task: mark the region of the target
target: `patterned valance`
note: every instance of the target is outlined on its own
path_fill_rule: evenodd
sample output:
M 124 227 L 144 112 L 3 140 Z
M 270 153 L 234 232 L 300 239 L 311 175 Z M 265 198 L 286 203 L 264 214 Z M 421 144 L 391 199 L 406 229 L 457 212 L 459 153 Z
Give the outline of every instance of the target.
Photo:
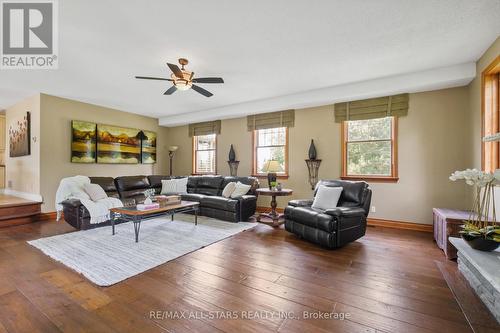
M 247 116 L 247 127 L 248 131 L 271 128 L 284 127 L 293 127 L 295 118 L 295 110 L 287 110 L 283 111 L 259 114 Z
M 390 116 L 407 116 L 409 105 L 409 93 L 396 95 L 348 102 L 338 103 L 334 104 L 335 110 L 335 121 L 340 122 L 348 120 L 362 120 L 387 117 Z
M 215 134 L 220 134 L 221 130 L 221 120 L 217 120 L 215 121 L 202 122 L 193 124 L 189 124 L 189 135 L 190 137 L 197 136 Z

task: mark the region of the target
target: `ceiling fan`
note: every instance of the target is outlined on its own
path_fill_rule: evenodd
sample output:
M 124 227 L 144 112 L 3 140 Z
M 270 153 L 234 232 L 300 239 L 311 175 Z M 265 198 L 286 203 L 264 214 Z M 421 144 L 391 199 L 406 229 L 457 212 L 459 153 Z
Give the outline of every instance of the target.
M 211 97 L 213 94 L 201 87 L 193 83 L 224 83 L 223 79 L 219 77 L 194 78 L 194 72 L 186 70 L 184 66 L 188 65 L 188 60 L 184 58 L 178 59 L 181 68 L 174 64 L 166 63 L 172 72 L 171 78 L 146 77 L 147 76 L 135 76 L 136 79 L 140 79 L 159 80 L 169 81 L 173 82 L 173 86 L 168 89 L 163 95 L 170 95 L 179 90 L 183 91 L 191 88 L 197 92 L 207 97 Z

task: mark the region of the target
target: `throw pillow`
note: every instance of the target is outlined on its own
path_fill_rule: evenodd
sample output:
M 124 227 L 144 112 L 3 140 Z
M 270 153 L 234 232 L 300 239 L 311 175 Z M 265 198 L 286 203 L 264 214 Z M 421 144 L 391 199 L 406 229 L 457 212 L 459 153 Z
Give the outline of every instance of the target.
M 222 192 L 222 196 L 226 198 L 230 198 L 236 187 L 236 182 L 229 182 L 224 188 Z
M 237 182 L 235 188 L 230 197 L 232 198 L 236 198 L 241 196 L 247 194 L 251 187 L 251 185 L 247 185 L 240 182 Z
M 180 194 L 186 194 L 187 192 L 187 188 L 188 178 L 186 177 L 184 178 L 182 178 L 176 179 L 176 192 Z
M 171 179 L 167 180 L 162 180 L 162 185 L 161 194 L 168 194 L 177 193 L 177 183 L 176 179 Z
M 319 187 L 311 207 L 314 208 L 324 210 L 333 208 L 337 207 L 338 202 L 343 189 L 342 187 L 330 187 L 322 185 Z
M 97 184 L 90 183 L 84 185 L 84 190 L 89 196 L 92 201 L 96 201 L 107 198 L 108 197 L 104 190 L 101 186 Z

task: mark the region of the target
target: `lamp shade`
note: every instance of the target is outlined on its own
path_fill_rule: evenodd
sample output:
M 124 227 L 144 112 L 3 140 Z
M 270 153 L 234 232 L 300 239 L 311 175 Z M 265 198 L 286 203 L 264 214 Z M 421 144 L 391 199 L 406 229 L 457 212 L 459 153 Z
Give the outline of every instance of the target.
M 283 170 L 280 163 L 278 161 L 274 160 L 270 160 L 265 162 L 262 171 L 264 172 L 271 173 L 278 172 L 282 172 Z
M 174 151 L 178 150 L 179 147 L 177 146 L 171 146 L 167 149 L 171 152 L 176 152 Z
M 138 139 L 144 141 L 144 140 L 148 140 L 148 138 L 142 130 L 136 135 L 137 140 Z

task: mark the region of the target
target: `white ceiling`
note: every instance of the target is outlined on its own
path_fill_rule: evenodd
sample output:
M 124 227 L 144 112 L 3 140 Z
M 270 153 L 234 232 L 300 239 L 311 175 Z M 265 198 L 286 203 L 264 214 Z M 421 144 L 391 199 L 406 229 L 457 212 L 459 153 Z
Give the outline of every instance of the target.
M 500 34 L 500 0 L 388 0 L 368 1 L 244 0 L 118 1 L 59 0 L 59 70 L 0 70 L 0 109 L 13 104 L 25 97 L 41 92 L 160 118 L 160 124 L 172 126 L 194 121 L 229 117 L 301 106 L 312 106 L 349 98 L 404 91 L 418 91 L 467 84 L 476 72 L 473 64 Z M 166 76 L 170 74 L 164 63 L 175 62 L 178 57 L 187 57 L 190 61 L 188 68 L 200 76 L 222 76 L 226 83 L 222 85 L 201 85 L 215 94 L 207 98 L 192 91 L 178 92 L 171 96 L 163 96 L 169 82 L 136 80 L 133 75 Z

